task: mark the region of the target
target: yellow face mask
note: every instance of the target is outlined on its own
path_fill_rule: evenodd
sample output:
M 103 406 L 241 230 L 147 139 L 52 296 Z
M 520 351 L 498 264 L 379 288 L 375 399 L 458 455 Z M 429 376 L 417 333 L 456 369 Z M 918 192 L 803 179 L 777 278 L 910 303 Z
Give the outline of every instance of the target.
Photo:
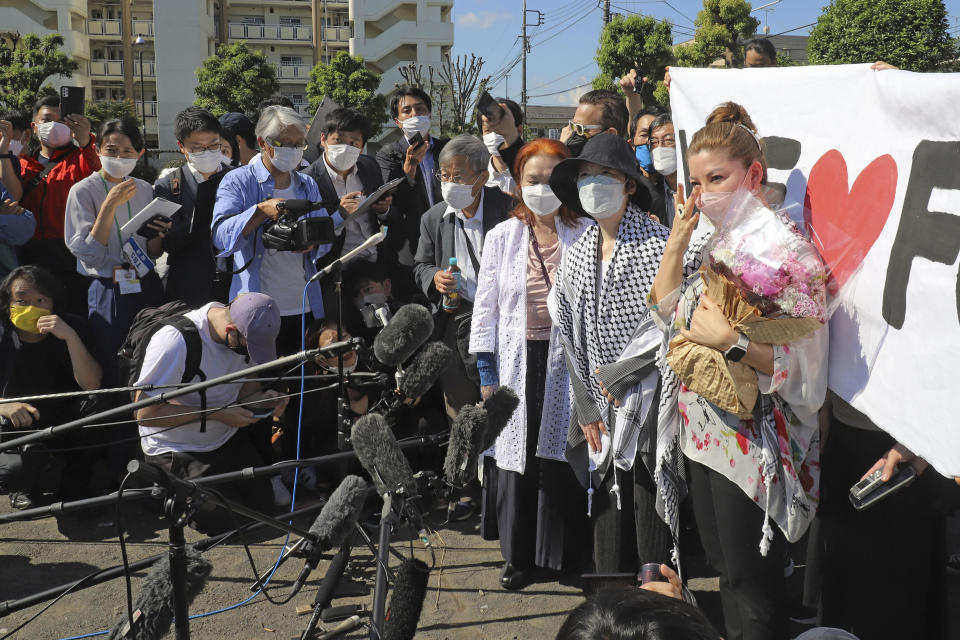
M 10 318 L 12 323 L 17 329 L 36 334 L 41 333 L 37 327 L 37 322 L 40 317 L 51 315 L 51 310 L 33 306 L 11 305 L 10 310 Z

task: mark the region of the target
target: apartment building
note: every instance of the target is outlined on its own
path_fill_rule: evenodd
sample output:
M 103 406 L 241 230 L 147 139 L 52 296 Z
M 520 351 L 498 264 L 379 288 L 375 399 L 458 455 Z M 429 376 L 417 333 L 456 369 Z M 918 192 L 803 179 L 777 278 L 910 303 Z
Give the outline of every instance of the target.
M 0 31 L 46 34 L 59 31 L 65 38 L 65 51 L 80 63 L 80 70 L 70 79 L 52 79 L 55 83 L 87 86 L 88 99 L 99 101 L 133 99 L 144 119 L 149 141 L 163 148 L 176 147 L 171 127 L 176 112 L 194 101 L 195 71 L 220 43 L 245 41 L 253 49 L 261 50 L 276 67 L 281 94 L 290 98 L 302 113 L 307 115 L 306 87 L 312 67 L 319 62 L 327 62 L 341 50 L 364 57 L 370 68 L 384 75 L 380 91 L 387 92 L 402 79 L 397 68 L 411 61 L 437 65 L 452 47 L 454 30 L 451 20 L 452 0 L 201 0 L 4 0 L 0 5 Z

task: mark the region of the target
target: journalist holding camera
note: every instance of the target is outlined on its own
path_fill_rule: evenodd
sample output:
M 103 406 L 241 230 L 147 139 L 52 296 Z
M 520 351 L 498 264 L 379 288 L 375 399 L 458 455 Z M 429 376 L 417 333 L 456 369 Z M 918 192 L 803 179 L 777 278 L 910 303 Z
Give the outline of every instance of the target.
M 233 256 L 234 275 L 230 290 L 230 299 L 244 292 L 261 292 L 270 295 L 278 304 L 282 320 L 277 347 L 281 355 L 292 353 L 300 347 L 300 319 L 303 289 L 308 280 L 316 274 L 316 261 L 330 251 L 333 238 L 333 225 L 343 221 L 336 212 L 331 220 L 324 209 L 309 211 L 301 207 L 285 206 L 285 200 L 303 200 L 314 202 L 322 200 L 315 179 L 297 172 L 306 146 L 306 125 L 298 113 L 288 107 L 272 106 L 264 110 L 256 126 L 257 142 L 262 151 L 258 160 L 228 173 L 219 186 L 212 221 L 213 243 L 221 252 L 218 257 Z M 316 319 L 325 316 L 319 282 L 308 287 L 306 311 Z

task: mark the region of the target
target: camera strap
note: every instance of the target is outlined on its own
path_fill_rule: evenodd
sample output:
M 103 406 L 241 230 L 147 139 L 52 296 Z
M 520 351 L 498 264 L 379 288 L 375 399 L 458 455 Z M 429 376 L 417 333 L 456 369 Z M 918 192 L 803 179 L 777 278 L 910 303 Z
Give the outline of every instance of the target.
M 466 242 L 468 253 L 477 278 L 479 278 L 480 270 L 480 263 L 468 234 L 466 232 L 463 220 L 454 213 L 454 215 Z M 454 242 L 454 254 L 456 253 L 455 240 Z

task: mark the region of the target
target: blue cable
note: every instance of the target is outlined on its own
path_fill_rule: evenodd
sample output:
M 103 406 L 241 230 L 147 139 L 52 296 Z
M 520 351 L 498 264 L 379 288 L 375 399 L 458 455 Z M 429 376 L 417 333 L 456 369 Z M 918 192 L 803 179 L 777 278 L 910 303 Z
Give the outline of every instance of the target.
M 301 439 L 305 382 L 305 363 L 300 364 L 300 394 L 298 418 L 296 453 L 296 460 L 300 460 Z M 243 601 L 218 610 L 191 615 L 190 620 L 208 617 L 236 609 L 250 602 L 262 592 L 262 587 Z M 301 350 L 305 351 L 305 322 L 307 293 L 310 282 L 307 282 L 304 287 L 302 298 L 301 325 Z M 288 532 L 275 564 L 263 584 L 268 584 L 279 567 L 282 556 L 290 537 Z M 92 633 L 64 638 L 59 640 L 79 640 L 108 634 L 111 630 L 105 630 Z M 296 501 L 296 495 L 299 471 L 299 466 L 295 470 L 290 512 L 294 512 Z M 288 523 L 292 523 L 291 519 Z

